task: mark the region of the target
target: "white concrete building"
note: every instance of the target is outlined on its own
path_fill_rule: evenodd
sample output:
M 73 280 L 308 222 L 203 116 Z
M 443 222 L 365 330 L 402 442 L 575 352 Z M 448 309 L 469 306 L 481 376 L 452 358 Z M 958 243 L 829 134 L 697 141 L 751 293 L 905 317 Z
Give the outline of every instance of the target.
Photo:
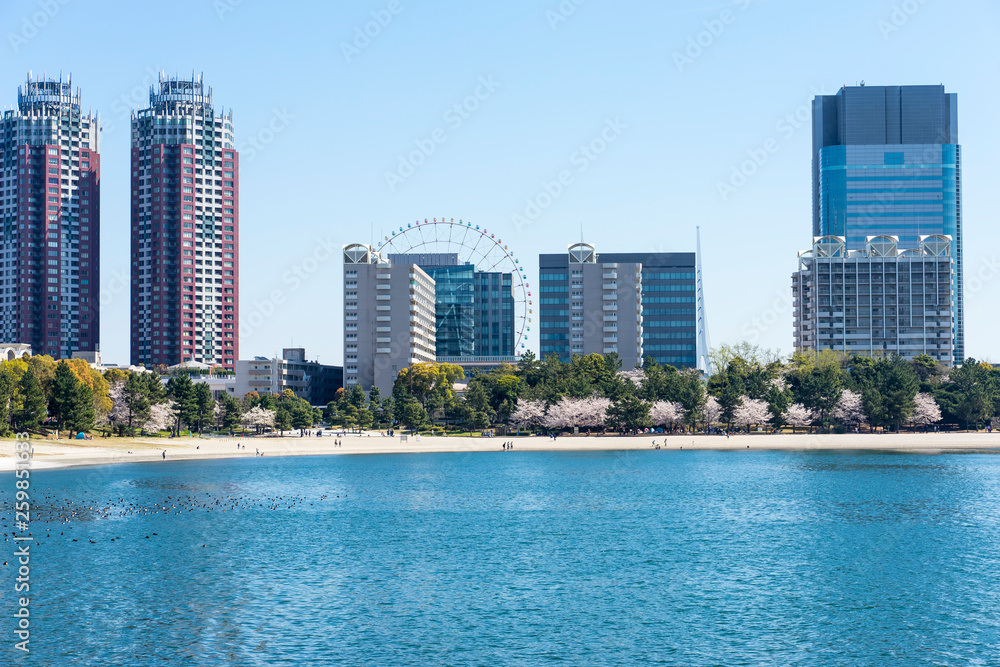
M 344 388 L 360 385 L 365 391 L 376 385 L 383 395 L 388 395 L 400 370 L 416 363 L 436 361 L 435 325 L 435 281 L 416 264 L 391 264 L 366 245 L 354 244 L 344 247 Z
M 868 236 L 865 249 L 848 251 L 845 238 L 837 236 L 815 237 L 812 249 L 799 254 L 799 270 L 792 276 L 795 350 L 835 349 L 851 354 L 869 355 L 897 353 L 906 358 L 927 354 L 946 366 L 961 361 L 954 358 L 954 310 L 952 298 L 954 260 L 951 256 L 951 238 L 943 235 L 920 236 L 918 248 L 899 251 L 897 236 Z

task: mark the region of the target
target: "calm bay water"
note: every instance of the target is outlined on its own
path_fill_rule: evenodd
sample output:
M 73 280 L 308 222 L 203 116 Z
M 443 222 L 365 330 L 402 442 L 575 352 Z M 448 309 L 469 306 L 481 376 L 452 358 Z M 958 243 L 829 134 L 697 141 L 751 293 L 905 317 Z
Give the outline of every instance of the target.
M 1000 456 L 851 453 L 719 452 L 499 453 L 279 458 L 131 465 L 34 473 L 32 571 L 32 651 L 26 658 L 13 651 L 14 566 L 0 567 L 3 619 L 1 664 L 49 665 L 490 665 L 494 664 L 851 665 L 1000 665 Z M 0 474 L 0 499 L 11 505 L 14 475 Z M 5 512 L 3 533 L 10 538 L 12 514 Z M 10 540 L 0 561 L 15 562 Z

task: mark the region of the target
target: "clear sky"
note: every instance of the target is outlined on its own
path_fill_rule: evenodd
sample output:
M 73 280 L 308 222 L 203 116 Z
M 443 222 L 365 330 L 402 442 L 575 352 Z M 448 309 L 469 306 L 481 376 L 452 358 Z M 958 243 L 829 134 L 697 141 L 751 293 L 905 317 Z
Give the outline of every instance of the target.
M 324 363 L 342 363 L 342 270 L 339 251 L 303 279 L 292 276 L 319 249 L 361 241 L 417 219 L 454 216 L 494 229 L 526 261 L 534 284 L 539 253 L 563 252 L 581 233 L 601 251 L 694 251 L 696 224 L 702 229 L 707 306 L 712 343 L 749 341 L 791 352 L 790 275 L 796 268 L 796 253 L 811 244 L 809 103 L 812 96 L 864 81 L 871 85 L 943 84 L 959 96 L 959 134 L 963 149 L 967 355 L 1000 361 L 998 298 L 1000 294 L 1000 226 L 996 225 L 997 167 L 1000 162 L 1000 51 L 997 47 L 1000 8 L 994 0 L 845 0 L 834 2 L 671 0 L 511 0 L 487 4 L 453 0 L 382 0 L 278 3 L 259 0 L 4 0 L 0 5 L 0 106 L 9 109 L 26 74 L 71 72 L 87 106 L 102 114 L 102 288 L 102 348 L 106 362 L 128 362 L 129 109 L 145 105 L 156 71 L 204 72 L 217 104 L 234 110 L 241 161 L 241 307 L 244 318 L 258 310 L 269 316 L 241 337 L 241 358 L 275 354 L 293 342 Z M 512 221 L 559 171 L 573 169 L 573 182 L 526 226 Z M 414 173 L 390 188 L 385 174 L 439 128 L 445 139 Z M 574 153 L 600 135 L 608 120 L 619 123 L 620 135 L 581 173 L 571 160 Z M 761 164 L 734 192 L 719 189 L 753 153 Z M 483 100 L 460 124 L 446 113 L 478 90 Z M 276 291 L 283 301 L 273 309 L 267 302 Z

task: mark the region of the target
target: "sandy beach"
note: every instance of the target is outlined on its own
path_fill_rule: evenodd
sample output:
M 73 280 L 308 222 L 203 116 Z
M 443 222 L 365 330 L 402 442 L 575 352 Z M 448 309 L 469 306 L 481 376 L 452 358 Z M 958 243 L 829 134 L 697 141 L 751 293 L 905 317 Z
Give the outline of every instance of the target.
M 254 457 L 257 450 L 270 457 L 278 456 L 424 453 L 500 451 L 503 441 L 513 440 L 515 451 L 603 451 L 652 449 L 653 440 L 664 450 L 881 450 L 932 454 L 937 453 L 1000 449 L 1000 434 L 977 433 L 879 434 L 751 434 L 728 437 L 699 435 L 584 436 L 551 438 L 543 437 L 409 437 L 404 443 L 399 436 L 391 438 L 374 434 L 348 434 L 341 438 L 342 446 L 335 447 L 335 437 L 300 437 L 296 436 L 235 438 L 100 438 L 90 441 L 64 440 L 33 440 L 32 469 L 59 468 L 119 463 Z M 0 440 L 0 470 L 14 470 L 14 440 Z

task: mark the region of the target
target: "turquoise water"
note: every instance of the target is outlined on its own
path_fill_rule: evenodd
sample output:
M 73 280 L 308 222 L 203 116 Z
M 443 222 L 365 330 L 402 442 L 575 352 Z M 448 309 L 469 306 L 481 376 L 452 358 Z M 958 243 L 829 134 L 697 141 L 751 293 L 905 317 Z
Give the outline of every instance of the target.
M 1000 456 L 972 454 L 930 456 L 864 453 L 694 452 L 660 451 L 614 453 L 497 453 L 275 458 L 131 465 L 34 473 L 34 525 L 31 652 L 26 658 L 13 652 L 14 566 L 0 567 L 4 620 L 0 664 L 47 665 L 539 665 L 650 664 L 687 665 L 1000 665 Z M 0 475 L 1 498 L 10 506 L 14 475 Z M 13 543 L 5 541 L 2 559 L 13 562 Z M 5 538 L 12 531 L 10 511 L 3 514 Z

